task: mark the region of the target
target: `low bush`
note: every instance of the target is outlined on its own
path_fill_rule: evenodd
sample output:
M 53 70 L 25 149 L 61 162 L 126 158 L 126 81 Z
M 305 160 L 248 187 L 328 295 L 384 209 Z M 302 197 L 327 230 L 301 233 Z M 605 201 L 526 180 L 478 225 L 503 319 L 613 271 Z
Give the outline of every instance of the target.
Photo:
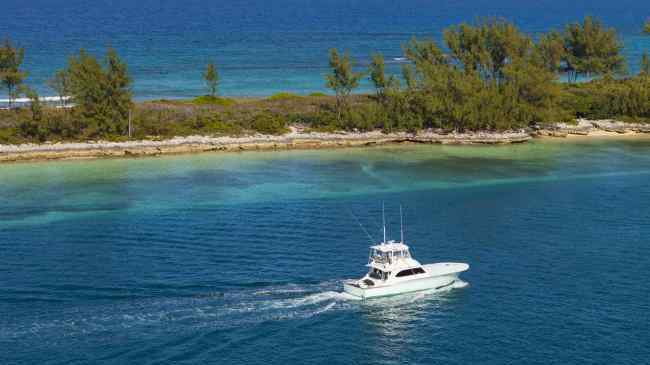
M 192 103 L 196 105 L 216 105 L 225 107 L 229 107 L 235 105 L 236 101 L 232 99 L 214 96 L 205 95 L 203 96 L 199 96 L 192 100 Z
M 255 114 L 249 122 L 250 129 L 260 133 L 265 134 L 280 135 L 288 132 L 289 130 L 287 126 L 288 122 L 287 117 L 276 113 L 268 112 L 262 112 Z
M 295 93 L 283 92 L 282 92 L 272 95 L 266 99 L 272 101 L 292 100 L 297 99 L 301 99 L 304 97 Z

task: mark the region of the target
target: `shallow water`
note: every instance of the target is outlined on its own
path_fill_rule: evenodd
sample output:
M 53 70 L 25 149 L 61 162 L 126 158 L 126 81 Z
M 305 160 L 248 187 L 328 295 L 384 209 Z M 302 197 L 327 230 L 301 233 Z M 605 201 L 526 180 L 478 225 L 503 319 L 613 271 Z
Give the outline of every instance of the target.
M 572 143 L 542 142 L 502 147 L 396 146 L 361 149 L 191 155 L 154 158 L 0 165 L 0 364 L 128 363 L 237 364 L 317 364 L 548 363 L 637 364 L 648 362 L 650 295 L 650 249 L 646 240 L 650 231 L 650 140 L 596 140 Z M 464 261 L 472 267 L 462 278 L 468 285 L 443 292 L 413 294 L 365 302 L 352 300 L 341 293 L 341 280 L 363 274 L 369 240 L 357 221 L 378 241 L 381 201 L 386 202 L 390 237 L 399 236 L 399 203 L 406 209 L 406 238 L 421 262 Z
M 650 38 L 640 35 L 643 22 L 650 13 L 650 3 L 646 0 L 582 0 L 568 1 L 546 0 L 531 1 L 507 0 L 440 0 L 436 1 L 414 0 L 219 0 L 138 0 L 3 0 L 0 12 L 0 41 L 8 37 L 26 49 L 25 68 L 29 73 L 28 83 L 44 95 L 54 95 L 45 85 L 56 70 L 64 67 L 68 58 L 83 48 L 94 54 L 102 54 L 107 45 L 113 46 L 127 61 L 134 79 L 135 96 L 140 99 L 172 97 L 191 97 L 207 93 L 201 75 L 209 61 L 216 62 L 222 76 L 221 91 L 227 95 L 267 95 L 282 91 L 305 93 L 324 90 L 328 48 L 348 49 L 362 68 L 367 65 L 373 52 L 381 52 L 386 56 L 388 72 L 399 74 L 403 58 L 402 45 L 414 36 L 439 39 L 445 27 L 487 16 L 503 17 L 516 23 L 524 31 L 533 34 L 563 27 L 566 23 L 580 20 L 587 15 L 599 17 L 609 26 L 617 28 L 625 44 L 624 54 L 629 58 L 630 71 L 637 72 L 642 51 L 650 49 Z M 369 85 L 366 79 L 361 88 L 367 90 Z M 0 98 L 4 98 L 4 90 L 0 90 Z

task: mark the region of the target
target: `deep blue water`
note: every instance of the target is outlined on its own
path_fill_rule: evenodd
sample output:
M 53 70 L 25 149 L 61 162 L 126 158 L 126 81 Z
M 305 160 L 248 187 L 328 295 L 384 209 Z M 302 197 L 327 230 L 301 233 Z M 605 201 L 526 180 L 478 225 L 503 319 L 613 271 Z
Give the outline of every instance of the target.
M 539 142 L 517 146 L 491 147 L 399 146 L 369 149 L 197 155 L 139 159 L 0 165 L 0 364 L 638 364 L 650 362 L 650 244 L 650 140 L 571 143 Z M 406 208 L 406 239 L 421 262 L 465 261 L 472 267 L 463 277 L 469 286 L 445 292 L 406 295 L 363 303 L 346 299 L 340 293 L 342 279 L 363 275 L 368 243 L 354 216 L 378 239 L 381 202 L 386 202 L 391 237 L 397 238 L 399 203 Z
M 643 0 L 580 0 L 574 1 L 464 0 L 271 0 L 176 0 L 3 0 L 0 13 L 0 38 L 8 37 L 27 50 L 25 66 L 30 73 L 29 84 L 46 94 L 52 95 L 44 83 L 58 69 L 64 66 L 68 57 L 83 47 L 96 54 L 102 54 L 107 45 L 113 46 L 126 58 L 135 81 L 134 89 L 137 98 L 186 97 L 206 93 L 200 75 L 208 61 L 217 62 L 222 74 L 222 93 L 228 95 L 267 95 L 281 91 L 304 93 L 325 90 L 323 76 L 327 71 L 327 50 L 332 47 L 349 50 L 361 66 L 367 65 L 371 52 L 383 52 L 390 64 L 389 71 L 398 73 L 399 63 L 393 59 L 402 56 L 401 45 L 413 36 L 438 38 L 445 27 L 482 16 L 500 16 L 513 21 L 527 32 L 534 34 L 592 15 L 599 17 L 608 25 L 617 28 L 625 42 L 625 53 L 630 62 L 630 72 L 637 72 L 641 51 L 650 49 L 650 37 L 641 37 L 640 30 L 644 19 L 650 15 L 650 2 Z

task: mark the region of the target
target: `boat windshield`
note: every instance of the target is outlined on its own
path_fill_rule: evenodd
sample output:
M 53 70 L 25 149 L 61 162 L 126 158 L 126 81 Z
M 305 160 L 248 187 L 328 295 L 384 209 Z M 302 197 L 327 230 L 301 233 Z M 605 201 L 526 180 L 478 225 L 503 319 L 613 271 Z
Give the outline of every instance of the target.
M 396 260 L 403 258 L 410 258 L 410 254 L 408 250 L 404 250 L 384 252 L 378 250 L 372 249 L 370 253 L 370 260 L 375 262 L 392 264 Z

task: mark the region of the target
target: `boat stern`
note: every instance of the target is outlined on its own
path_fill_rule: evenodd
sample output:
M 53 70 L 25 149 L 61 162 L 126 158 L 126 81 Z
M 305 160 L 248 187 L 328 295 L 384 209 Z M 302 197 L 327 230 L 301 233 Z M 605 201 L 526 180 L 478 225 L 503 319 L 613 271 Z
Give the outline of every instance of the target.
M 365 289 L 360 287 L 357 280 L 347 280 L 343 282 L 343 288 L 344 292 L 350 295 L 361 298 L 361 299 L 365 298 Z

